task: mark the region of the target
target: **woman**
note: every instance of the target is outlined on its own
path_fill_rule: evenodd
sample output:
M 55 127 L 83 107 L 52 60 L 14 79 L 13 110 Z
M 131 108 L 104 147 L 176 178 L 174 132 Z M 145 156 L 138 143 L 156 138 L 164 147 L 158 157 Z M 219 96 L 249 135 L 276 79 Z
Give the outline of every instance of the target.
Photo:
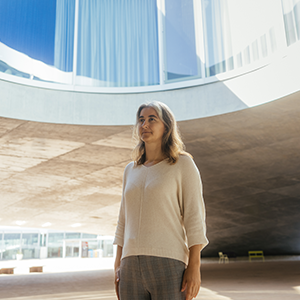
M 197 296 L 200 288 L 200 252 L 207 244 L 205 220 L 205 210 L 202 195 L 202 186 L 199 172 L 190 155 L 183 150 L 184 146 L 179 135 L 175 119 L 171 111 L 165 104 L 158 102 L 154 102 L 139 106 L 134 133 L 139 141 L 133 152 L 133 161 L 125 167 L 123 182 L 123 191 L 118 224 L 114 244 L 118 245 L 115 263 L 115 282 L 116 292 L 119 300 L 141 300 L 145 299 L 160 300 L 175 300 L 184 299 L 189 300 Z

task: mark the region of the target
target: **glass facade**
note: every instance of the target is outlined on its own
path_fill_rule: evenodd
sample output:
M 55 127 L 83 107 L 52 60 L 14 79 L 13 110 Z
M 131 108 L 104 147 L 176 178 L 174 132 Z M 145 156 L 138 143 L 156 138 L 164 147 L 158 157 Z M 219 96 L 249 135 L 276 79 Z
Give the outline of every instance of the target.
M 286 41 L 288 46 L 300 40 L 300 0 L 282 0 L 283 15 L 284 19 L 284 23 L 286 35 Z
M 154 85 L 159 83 L 158 52 L 157 11 L 155 1 L 148 1 L 132 0 L 128 1 L 116 0 L 104 0 L 100 1 L 96 0 L 80 0 L 78 12 L 78 34 L 76 83 L 82 85 L 116 87 L 137 86 Z
M 97 238 L 97 235 L 93 234 L 91 234 L 83 233 L 82 236 L 83 239 L 93 239 Z
M 39 233 L 23 233 L 22 236 L 22 251 L 23 257 L 24 259 L 28 258 L 29 259 L 38 258 L 40 257 L 39 246 Z
M 4 233 L 3 237 L 2 250 L 2 255 L 3 259 L 16 259 L 16 255 L 21 251 L 21 234 L 19 233 Z
M 68 257 L 79 257 L 80 246 L 80 242 L 79 240 L 81 237 L 81 233 L 66 233 L 65 236 L 66 241 L 65 242 L 66 253 L 65 256 Z
M 198 69 L 198 59 L 196 50 L 195 27 L 193 0 L 180 0 L 176 1 L 170 0 L 165 0 L 165 39 L 166 49 L 165 57 L 166 69 L 165 69 L 167 81 L 168 80 L 200 75 L 201 70 Z
M 203 0 L 203 9 L 202 13 L 204 29 L 205 60 L 205 71 L 207 77 L 215 75 L 219 73 L 225 72 L 233 69 L 234 65 L 232 51 L 232 46 L 229 15 L 228 8 L 226 0 L 219 0 L 209 1 Z
M 11 230 L 0 228 L 0 260 L 13 260 L 17 259 L 17 254 L 22 254 L 22 259 L 56 258 L 82 257 L 86 258 L 109 257 L 113 257 L 113 237 L 103 237 L 98 235 L 74 232 L 50 232 L 43 229 L 42 233 L 39 229 L 34 230 L 17 232 L 17 230 Z
M 74 44 L 75 10 L 75 0 L 61 0 L 56 2 L 55 28 L 54 49 L 54 66 L 58 69 L 65 72 L 73 72 L 73 60 Z
M 46 1 L 32 0 L 0 1 L 0 73 L 17 78 L 22 78 L 29 82 L 40 82 L 57 83 L 72 87 L 76 86 L 106 88 L 160 86 L 177 81 L 202 79 L 239 69 L 259 63 L 263 64 L 265 59 L 272 56 L 278 49 L 292 45 L 300 40 L 300 0 L 263 0 L 256 2 L 245 0 L 149 0 L 145 1 L 133 0 L 50 0 Z M 14 23 L 10 20 L 14 16 Z
M 79 257 L 80 241 L 76 240 L 67 240 L 66 243 L 65 248 L 66 246 L 66 257 Z
M 48 238 L 48 257 L 50 258 L 55 257 L 60 258 L 58 257 L 63 257 L 63 246 L 64 234 L 62 233 L 49 233 Z

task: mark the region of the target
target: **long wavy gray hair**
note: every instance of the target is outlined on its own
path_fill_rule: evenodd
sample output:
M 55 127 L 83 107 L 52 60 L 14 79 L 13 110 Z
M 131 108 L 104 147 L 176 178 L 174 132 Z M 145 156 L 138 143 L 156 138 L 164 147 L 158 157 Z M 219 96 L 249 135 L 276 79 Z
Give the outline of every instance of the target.
M 153 108 L 156 112 L 161 121 L 164 123 L 166 130 L 163 136 L 162 145 L 162 150 L 163 154 L 167 157 L 170 164 L 175 164 L 178 159 L 180 154 L 185 155 L 192 157 L 190 154 L 185 151 L 185 147 L 180 135 L 175 118 L 172 112 L 169 107 L 165 103 L 154 101 L 149 103 L 140 105 L 137 111 L 136 118 L 136 123 L 133 130 L 133 136 L 137 143 L 132 153 L 132 158 L 138 166 L 144 163 L 146 159 L 145 147 L 145 143 L 143 142 L 139 133 L 139 119 L 141 111 L 145 108 L 149 107 Z

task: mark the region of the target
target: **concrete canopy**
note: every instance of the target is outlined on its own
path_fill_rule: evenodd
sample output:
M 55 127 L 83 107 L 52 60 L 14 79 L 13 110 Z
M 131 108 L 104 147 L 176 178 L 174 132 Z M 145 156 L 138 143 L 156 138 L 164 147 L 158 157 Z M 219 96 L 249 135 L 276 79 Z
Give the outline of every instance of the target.
M 263 105 L 218 116 L 179 122 L 179 126 L 188 151 L 193 155 L 202 175 L 207 213 L 207 227 L 210 244 L 203 252 L 203 256 L 216 256 L 218 251 L 233 252 L 239 255 L 246 255 L 248 250 L 264 250 L 266 254 L 300 254 L 300 145 L 299 141 L 300 125 L 300 92 Z M 51 124 L 4 118 L 0 118 L 0 225 L 7 226 L 20 225 L 28 227 L 40 227 L 48 225 L 50 229 L 114 235 L 121 197 L 123 169 L 129 161 L 132 147 L 131 126 L 94 126 Z

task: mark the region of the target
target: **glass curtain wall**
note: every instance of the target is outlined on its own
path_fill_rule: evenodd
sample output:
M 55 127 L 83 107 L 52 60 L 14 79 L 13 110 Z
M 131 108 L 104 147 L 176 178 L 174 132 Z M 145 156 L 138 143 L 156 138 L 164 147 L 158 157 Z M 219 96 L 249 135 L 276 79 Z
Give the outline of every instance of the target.
M 204 33 L 205 61 L 205 71 L 207 77 L 231 70 L 234 68 L 233 56 L 232 52 L 231 29 L 229 18 L 228 5 L 227 0 L 216 0 L 212 1 L 206 0 L 202 0 L 202 13 Z
M 158 42 L 157 15 L 156 1 L 149 1 L 132 0 L 128 1 L 118 0 L 104 0 L 100 1 L 96 0 L 84 1 L 86 0 L 79 0 L 78 33 L 78 41 L 77 74 L 76 83 L 80 85 L 105 86 L 110 87 L 143 86 L 159 84 Z
M 39 243 L 40 247 L 46 247 L 47 235 L 46 233 L 41 233 L 40 236 L 40 245 Z
M 67 72 L 73 72 L 73 63 L 74 41 L 74 36 L 75 14 L 75 0 L 57 0 L 56 3 L 55 31 L 54 50 L 54 66 L 60 70 Z
M 207 77 L 212 76 L 255 63 L 257 61 L 264 59 L 268 57 L 278 50 L 278 44 L 284 45 L 283 34 L 281 27 L 282 12 L 279 1 L 269 0 L 262 1 L 258 0 L 251 1 L 245 0 L 202 0 L 202 11 L 204 39 L 205 59 L 205 69 Z
M 65 245 L 66 249 L 65 248 L 66 253 L 65 256 L 68 257 L 79 257 L 80 242 L 79 240 L 81 237 L 81 233 L 66 233 L 65 241 Z
M 33 80 L 55 82 L 68 84 L 72 84 L 73 57 L 75 0 L 49 0 L 45 1 L 35 0 L 11 0 L 9 1 L 0 1 L 0 69 L 3 73 Z
M 107 240 L 103 241 L 103 256 L 105 257 L 109 257 L 113 256 L 113 241 L 111 240 Z
M 22 259 L 58 258 L 81 257 L 91 258 L 112 257 L 113 255 L 113 237 L 101 236 L 90 234 L 74 232 L 48 232 L 43 229 L 42 232 L 38 230 L 30 232 L 26 229 L 21 232 L 10 231 L 10 229 L 6 228 L 0 234 L 0 260 L 14 260 L 17 258 L 17 254 L 23 254 Z
M 282 0 L 282 5 L 284 20 L 285 29 L 287 45 L 289 46 L 299 40 L 300 40 L 300 0 Z
M 165 45 L 166 49 L 165 54 L 165 67 L 166 79 L 169 80 L 188 77 L 199 76 L 201 75 L 201 69 L 197 67 L 200 66 L 200 59 L 197 55 L 196 44 L 194 10 L 193 0 L 165 0 L 165 37 Z
M 22 248 L 23 258 L 26 259 L 34 258 L 38 258 L 40 257 L 39 238 L 39 233 L 22 233 Z
M 0 2 L 0 72 L 31 80 L 90 87 L 128 87 L 151 86 L 177 81 L 209 77 L 261 62 L 277 51 L 300 40 L 300 0 L 161 0 L 162 22 L 158 22 L 158 9 L 156 0 L 49 0 L 45 1 L 35 0 L 10 0 Z M 164 70 L 164 78 L 160 78 L 160 69 Z
M 43 77 L 46 71 L 52 70 L 47 66 L 53 66 L 54 62 L 54 48 L 55 22 L 56 0 L 47 0 L 47 1 L 33 0 L 29 1 L 11 0 L 9 1 L 0 1 L 0 70 L 4 73 L 30 79 L 35 79 L 40 80 L 39 76 Z
M 2 252 L 3 256 L 2 257 L 3 259 L 8 260 L 16 259 L 16 257 L 17 253 L 21 251 L 21 234 L 19 233 L 4 233 L 3 245 Z
M 63 257 L 63 247 L 64 233 L 49 233 L 48 236 L 48 258 L 56 258 Z
M 97 237 L 97 235 L 93 234 L 91 234 L 83 233 L 82 236 L 83 239 L 96 239 Z

